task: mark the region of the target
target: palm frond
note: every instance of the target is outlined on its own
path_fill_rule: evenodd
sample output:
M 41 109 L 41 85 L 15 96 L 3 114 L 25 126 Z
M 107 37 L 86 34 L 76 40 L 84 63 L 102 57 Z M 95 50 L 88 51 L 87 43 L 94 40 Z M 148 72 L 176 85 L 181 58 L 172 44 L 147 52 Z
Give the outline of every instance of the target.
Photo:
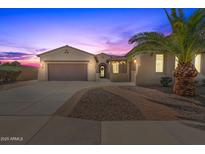
M 172 8 L 171 11 L 171 16 L 173 20 L 174 20 L 178 19 L 177 12 L 176 8 Z
M 178 8 L 179 17 L 183 22 L 185 18 L 185 16 L 184 11 L 181 7 L 179 10 Z
M 173 31 L 173 24 L 172 19 L 167 10 L 165 8 L 164 10 L 166 15 L 172 28 Z
M 170 15 L 166 9 L 164 9 L 166 15 L 172 27 L 172 34 L 169 36 L 164 36 L 164 34 L 156 32 L 149 32 L 139 33 L 130 38 L 129 42 L 130 44 L 134 44 L 134 47 L 128 56 L 132 56 L 136 54 L 143 53 L 163 53 L 172 54 L 178 57 L 179 61 L 179 63 L 190 62 L 191 62 L 197 53 L 202 52 L 205 50 L 205 9 L 199 9 L 194 12 L 191 16 L 186 19 L 184 13 L 183 9 L 171 9 Z
M 193 31 L 197 29 L 199 25 L 203 25 L 203 26 L 205 25 L 200 22 L 203 22 L 204 24 L 205 14 L 205 9 L 198 9 L 195 11 L 194 12 L 188 19 L 187 24 L 190 29 L 191 30 Z

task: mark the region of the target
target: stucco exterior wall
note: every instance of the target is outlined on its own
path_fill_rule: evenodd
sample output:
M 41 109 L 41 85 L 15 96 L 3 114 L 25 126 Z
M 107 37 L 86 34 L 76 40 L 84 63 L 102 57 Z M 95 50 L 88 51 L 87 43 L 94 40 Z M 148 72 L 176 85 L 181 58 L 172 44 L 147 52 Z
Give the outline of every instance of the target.
M 202 84 L 202 80 L 205 79 L 205 53 L 201 53 L 201 70 L 199 74 L 197 75 L 196 80 L 200 81 L 199 82 L 199 84 Z M 195 62 L 194 60 L 193 63 Z
M 154 54 L 142 54 L 137 56 L 137 63 L 136 84 L 139 85 L 160 85 L 160 78 L 163 76 L 168 76 L 172 77 L 173 76 L 172 74 L 174 69 L 175 61 L 175 57 L 170 55 L 165 55 L 164 58 L 164 70 L 162 73 L 158 73 L 154 70 L 156 70 L 156 55 Z
M 154 54 L 141 54 L 137 56 L 137 61 L 136 80 L 136 84 L 139 85 L 160 85 L 160 78 L 163 76 L 168 76 L 173 78 L 174 81 L 173 73 L 175 68 L 175 56 L 171 55 L 164 55 L 164 72 L 162 73 L 157 73 L 155 72 L 156 62 L 156 55 Z M 201 62 L 201 71 L 196 78 L 200 83 L 202 79 L 205 79 L 205 53 L 202 53 Z M 193 60 L 193 64 L 195 61 L 196 60 Z
M 96 61 L 94 57 L 94 55 L 87 53 L 84 52 L 74 48 L 66 47 L 62 47 L 64 48 L 56 49 L 55 51 L 46 53 L 41 55 L 40 56 L 40 60 L 41 66 L 39 69 L 38 79 L 41 80 L 48 80 L 48 64 L 51 63 L 87 63 L 88 68 L 88 80 L 91 81 L 95 81 L 96 79 L 95 68 L 96 70 Z
M 127 72 L 125 73 L 118 73 L 116 74 L 112 73 L 112 65 L 110 62 L 110 81 L 117 82 L 128 82 L 129 80 L 129 73 L 130 75 L 129 70 L 129 65 L 130 67 L 129 63 L 126 63 L 127 68 Z
M 128 71 L 130 71 L 130 75 L 129 78 L 130 82 L 132 82 L 136 83 L 136 76 L 138 72 L 138 66 L 139 56 L 135 56 L 135 58 L 131 61 L 129 63 L 130 67 L 129 65 L 130 70 Z
M 96 55 L 96 57 L 98 61 L 96 64 L 96 79 L 97 81 L 100 80 L 99 66 L 102 64 L 105 65 L 106 69 L 106 78 L 109 79 L 110 75 L 110 73 L 109 64 L 107 60 L 111 57 L 103 53 L 100 54 Z
M 205 74 L 205 53 L 202 53 L 202 60 L 201 58 L 202 66 L 201 64 L 202 68 L 201 66 L 201 72 L 204 76 Z
M 201 56 L 201 72 L 204 76 L 205 74 L 205 53 L 202 53 Z

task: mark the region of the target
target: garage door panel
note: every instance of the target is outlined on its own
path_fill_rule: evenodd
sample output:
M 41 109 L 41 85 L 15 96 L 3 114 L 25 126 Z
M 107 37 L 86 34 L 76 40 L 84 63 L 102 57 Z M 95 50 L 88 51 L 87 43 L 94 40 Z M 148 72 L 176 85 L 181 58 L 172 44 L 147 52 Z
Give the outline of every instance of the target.
M 66 64 L 62 63 L 64 64 L 48 64 L 48 77 L 50 81 L 86 81 L 87 79 L 87 64 Z

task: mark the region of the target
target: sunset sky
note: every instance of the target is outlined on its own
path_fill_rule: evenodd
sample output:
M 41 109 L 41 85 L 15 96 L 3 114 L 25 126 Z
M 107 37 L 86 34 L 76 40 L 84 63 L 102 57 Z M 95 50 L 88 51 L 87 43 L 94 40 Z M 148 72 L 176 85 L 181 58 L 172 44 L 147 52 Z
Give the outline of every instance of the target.
M 139 32 L 150 31 L 155 31 L 162 32 L 168 35 L 171 31 L 169 24 L 163 9 L 0 9 L 0 60 L 1 62 L 17 60 L 26 65 L 38 66 L 39 60 L 35 55 L 51 49 L 57 48 L 61 46 L 68 45 L 84 50 L 88 52 L 97 54 L 102 52 L 110 54 L 122 55 L 128 52 L 133 46 L 128 44 L 128 39 L 135 34 Z M 195 9 L 185 9 L 185 13 L 189 16 Z

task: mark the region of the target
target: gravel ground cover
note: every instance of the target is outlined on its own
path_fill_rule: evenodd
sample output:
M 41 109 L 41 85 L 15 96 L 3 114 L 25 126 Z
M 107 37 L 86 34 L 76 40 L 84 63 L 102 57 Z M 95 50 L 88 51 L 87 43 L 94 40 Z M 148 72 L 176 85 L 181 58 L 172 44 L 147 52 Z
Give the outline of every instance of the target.
M 156 103 L 154 103 L 142 97 L 136 93 L 127 90 L 122 88 L 112 86 L 110 87 L 93 88 L 78 92 L 61 107 L 56 113 L 56 115 L 64 116 L 68 117 L 85 119 L 103 121 L 112 121 L 133 120 L 177 120 L 177 112 L 166 106 Z
M 167 88 L 158 86 L 153 86 L 148 88 L 140 87 L 121 87 L 121 88 L 136 92 L 136 93 L 140 94 L 147 99 L 155 103 L 161 104 L 167 106 L 171 108 L 180 114 L 179 117 L 179 119 L 186 120 L 192 120 L 196 121 L 205 122 L 205 107 L 204 105 L 205 101 L 199 100 L 199 96 L 201 98 L 198 88 L 198 96 L 191 98 L 183 97 L 173 94 L 171 88 Z
M 123 120 L 142 120 L 143 116 L 139 109 L 138 110 L 137 106 L 118 96 L 112 94 L 106 91 L 101 88 L 95 88 L 87 91 L 81 98 L 72 111 L 68 115 L 68 117 L 76 118 L 89 119 L 103 121 L 109 121 L 116 120 L 114 121 Z
M 205 108 L 201 102 L 196 99 L 183 97 L 175 95 L 170 92 L 165 92 L 171 89 L 165 89 L 166 91 L 160 90 L 155 88 L 150 88 L 131 86 L 106 86 L 108 87 L 91 88 L 85 89 L 82 91 L 78 92 L 61 107 L 56 113 L 57 115 L 75 118 L 103 121 L 111 121 L 134 120 L 159 120 L 163 121 L 176 120 L 191 120 L 201 122 L 205 122 Z

